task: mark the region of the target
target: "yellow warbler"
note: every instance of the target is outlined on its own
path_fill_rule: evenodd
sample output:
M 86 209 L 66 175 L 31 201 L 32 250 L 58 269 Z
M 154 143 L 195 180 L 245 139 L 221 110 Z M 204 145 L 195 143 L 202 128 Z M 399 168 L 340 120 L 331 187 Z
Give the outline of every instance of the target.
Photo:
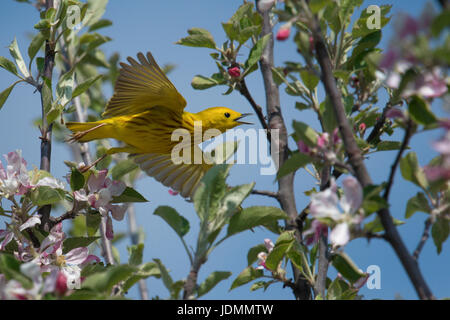
M 187 130 L 192 138 L 194 134 L 194 122 L 201 121 L 202 130 L 217 129 L 222 133 L 241 124 L 248 124 L 239 119 L 249 114 L 242 114 L 226 107 L 212 107 L 197 113 L 184 112 L 186 101 L 158 66 L 151 53 L 144 54 L 138 53 L 137 57 L 139 62 L 130 57 L 127 59 L 130 64 L 121 63 L 120 74 L 115 85 L 114 92 L 102 115 L 105 119 L 99 121 L 86 123 L 68 122 L 67 126 L 73 133 L 71 140 L 82 142 L 86 142 L 98 139 L 111 138 L 124 142 L 126 147 L 108 149 L 108 154 L 123 152 L 130 153 L 143 171 L 165 185 L 179 192 L 184 197 L 191 197 L 203 175 L 210 169 L 211 165 L 203 162 L 179 163 L 174 162 L 171 156 L 172 150 L 179 142 L 170 139 L 174 130 L 182 128 Z M 191 154 L 199 153 L 203 155 L 195 139 L 190 139 Z

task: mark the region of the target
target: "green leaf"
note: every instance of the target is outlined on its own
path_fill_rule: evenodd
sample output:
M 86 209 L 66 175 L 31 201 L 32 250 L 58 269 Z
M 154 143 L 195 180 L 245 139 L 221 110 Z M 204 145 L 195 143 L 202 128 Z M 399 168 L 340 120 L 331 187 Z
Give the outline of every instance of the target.
M 305 110 L 310 109 L 310 106 L 304 103 L 298 102 L 296 102 L 295 107 L 297 110 L 301 111 Z
M 286 175 L 296 171 L 301 168 L 305 167 L 306 165 L 312 161 L 311 157 L 305 154 L 300 152 L 297 152 L 287 159 L 283 165 L 282 165 L 277 174 L 277 179 L 279 179 Z
M 100 238 L 101 237 L 97 237 L 93 236 L 95 237 L 73 237 L 65 239 L 63 243 L 63 253 L 65 254 L 73 249 L 81 247 L 86 247 Z
M 251 267 L 248 267 L 243 270 L 233 282 L 230 288 L 230 291 L 238 287 L 248 283 L 263 276 L 264 275 L 263 270 L 256 269 Z
M 4 57 L 0 56 L 0 67 L 1 67 L 17 76 L 19 76 L 18 72 L 17 71 L 16 67 L 14 63 L 8 59 Z
M 241 211 L 233 215 L 228 226 L 227 233 L 227 237 L 237 233 L 253 228 L 257 226 L 261 226 L 275 222 L 281 219 L 287 219 L 286 213 L 282 210 L 276 207 L 262 206 L 255 206 L 251 207 L 245 208 Z
M 217 48 L 214 40 L 212 36 L 209 31 L 206 30 L 201 28 L 193 28 L 188 30 L 188 32 L 189 36 L 181 39 L 175 43 L 177 44 L 186 46 L 197 47 L 204 47 L 213 49 Z
M 70 181 L 71 190 L 74 191 L 76 191 L 84 187 L 85 181 L 85 179 L 82 173 L 75 168 L 72 168 L 71 172 Z
M 172 284 L 173 286 L 173 280 L 165 266 L 164 266 L 160 260 L 161 259 L 153 259 L 160 271 L 163 282 L 163 283 L 167 289 L 171 292 Z
M 139 202 L 148 202 L 141 194 L 134 189 L 130 187 L 126 187 L 126 188 L 123 193 L 119 196 L 115 196 L 111 202 L 112 203 L 118 203 Z
M 164 219 L 175 232 L 181 237 L 187 234 L 190 228 L 189 221 L 182 216 L 174 209 L 168 206 L 160 206 L 155 210 L 154 215 L 159 216 Z
M 138 166 L 132 159 L 126 159 L 121 161 L 114 166 L 111 171 L 111 175 L 113 180 L 118 180 L 124 176 L 139 167 Z
M 191 82 L 191 86 L 195 89 L 198 90 L 202 90 L 210 88 L 214 86 L 222 84 L 223 83 L 218 82 L 217 80 L 200 75 L 196 75 L 192 80 Z
M 255 246 L 251 248 L 250 248 L 247 254 L 247 261 L 249 267 L 251 265 L 258 260 L 258 257 L 257 257 L 260 252 L 266 252 L 267 254 L 267 249 L 265 245 L 263 244 L 259 244 Z
M 260 59 L 264 49 L 268 43 L 269 39 L 270 41 L 271 34 L 268 34 L 263 37 L 259 39 L 250 51 L 247 61 L 245 62 L 245 66 L 246 70 L 250 69 L 251 68 L 256 64 L 258 63 Z
M 316 131 L 305 123 L 304 122 L 296 121 L 294 119 L 293 125 L 295 132 L 297 140 L 301 140 L 306 144 L 311 147 L 313 147 L 317 145 L 317 141 L 318 135 Z
M 308 70 L 304 70 L 300 71 L 300 76 L 303 82 L 308 89 L 313 92 L 314 90 L 317 86 L 319 82 L 319 79 L 315 74 Z
M 434 242 L 437 249 L 437 253 L 440 254 L 442 250 L 442 246 L 449 236 L 450 232 L 450 221 L 444 217 L 445 218 L 438 217 L 435 223 L 433 224 L 431 232 L 433 239 Z
M 65 194 L 63 190 L 58 189 L 54 189 L 50 187 L 46 186 L 40 186 L 31 191 L 31 199 L 34 205 L 41 207 L 41 206 L 53 204 L 57 203 L 65 199 Z
M 352 31 L 352 36 L 355 38 L 363 37 L 370 33 L 374 31 L 373 29 L 369 29 L 367 26 L 368 19 L 374 15 L 373 11 L 369 13 L 367 10 L 362 10 L 360 18 L 356 22 L 353 26 Z M 382 28 L 390 21 L 390 17 L 386 17 L 393 5 L 380 5 L 380 28 Z
M 231 276 L 232 273 L 227 271 L 216 271 L 212 273 L 205 279 L 205 281 L 200 284 L 197 290 L 197 298 L 198 298 L 204 295 L 214 288 L 220 281 L 227 279 Z
M 104 28 L 112 25 L 112 22 L 109 20 L 105 19 L 101 19 L 94 23 L 89 27 L 89 32 L 91 32 L 97 30 L 101 28 Z
M 450 27 L 450 10 L 446 9 L 448 10 L 443 10 L 440 14 L 436 16 L 432 22 L 431 29 L 432 35 L 435 37 L 439 36 L 444 29 Z
M 14 83 L 9 87 L 0 93 L 0 109 L 1 109 L 9 96 L 12 90 L 15 86 L 18 83 L 22 81 L 23 80 L 19 80 Z
M 14 38 L 13 42 L 8 46 L 11 55 L 14 59 L 19 69 L 24 76 L 25 78 L 29 78 L 30 74 L 23 58 L 20 52 L 17 42 L 16 38 Z
M 161 273 L 159 268 L 157 264 L 153 262 L 149 262 L 138 266 L 138 270 L 130 277 L 126 280 L 122 287 L 124 292 L 126 292 L 136 283 L 141 279 L 145 279 L 151 276 L 158 278 L 161 278 Z
M 312 12 L 312 13 L 316 14 L 322 9 L 329 4 L 330 0 L 312 0 L 309 2 L 309 6 Z
M 368 52 L 372 49 L 377 46 L 381 39 L 381 32 L 380 30 L 376 30 L 366 35 L 361 39 L 353 50 L 352 55 L 350 59 L 355 59 L 360 55 L 363 53 L 367 53 Z
M 72 96 L 72 98 L 74 98 L 80 95 L 90 88 L 96 81 L 102 77 L 102 75 L 97 75 L 97 76 L 90 78 L 83 82 L 79 84 L 78 85 L 73 91 Z
M 28 54 L 30 61 L 30 66 L 31 64 L 31 63 L 40 49 L 43 45 L 46 39 L 42 33 L 40 32 L 38 32 L 33 38 L 28 48 Z
M 0 273 L 4 275 L 7 280 L 15 280 L 19 282 L 25 289 L 32 289 L 33 283 L 29 278 L 22 274 L 20 269 L 21 263 L 12 255 L 4 253 L 0 253 Z
M 378 151 L 387 151 L 396 150 L 400 149 L 402 143 L 398 141 L 382 141 L 377 144 L 376 149 Z
M 269 270 L 276 271 L 277 271 L 279 263 L 281 262 L 290 246 L 292 245 L 292 242 L 283 242 L 281 243 L 276 245 L 268 255 L 265 262 L 266 266 Z
M 114 286 L 120 282 L 128 279 L 137 269 L 136 267 L 128 265 L 112 265 L 107 268 L 104 272 L 95 273 L 89 276 L 83 281 L 82 285 L 82 289 L 90 289 L 97 292 L 101 293 L 105 293 L 109 294 Z
M 94 236 L 97 232 L 99 228 L 99 226 L 101 222 L 101 215 L 97 212 L 93 213 L 91 212 L 87 212 L 86 215 L 86 224 L 87 232 L 88 236 Z
M 414 213 L 419 211 L 427 213 L 431 213 L 431 209 L 429 205 L 428 201 L 424 193 L 420 192 L 418 192 L 415 196 L 409 199 L 407 203 L 405 215 L 405 218 L 410 218 Z
M 332 264 L 341 275 L 346 279 L 353 283 L 360 279 L 364 274 L 356 265 L 346 253 L 342 252 L 336 252 L 332 257 Z
M 227 186 L 225 182 L 232 165 L 225 164 L 221 164 L 213 167 L 209 170 L 201 180 L 193 197 L 194 207 L 196 212 L 199 217 L 201 222 L 212 219 L 212 217 L 216 216 L 218 210 L 220 206 L 220 200 L 224 197 Z
M 417 185 L 423 189 L 425 189 L 428 187 L 428 183 L 422 168 L 419 165 L 416 153 L 414 152 L 410 152 L 404 157 L 400 161 L 400 168 L 402 175 L 404 179 L 412 182 Z
M 425 101 L 421 98 L 417 96 L 413 96 L 410 101 L 408 108 L 409 113 L 414 121 L 420 124 L 424 125 L 428 125 L 436 123 L 437 119 Z
M 132 265 L 137 266 L 141 264 L 143 259 L 143 253 L 144 245 L 143 243 L 139 243 L 139 244 L 126 247 L 129 255 L 129 264 Z
M 50 79 L 44 78 L 41 91 L 44 109 L 45 114 L 48 115 L 52 108 L 53 95 L 52 90 L 52 84 Z

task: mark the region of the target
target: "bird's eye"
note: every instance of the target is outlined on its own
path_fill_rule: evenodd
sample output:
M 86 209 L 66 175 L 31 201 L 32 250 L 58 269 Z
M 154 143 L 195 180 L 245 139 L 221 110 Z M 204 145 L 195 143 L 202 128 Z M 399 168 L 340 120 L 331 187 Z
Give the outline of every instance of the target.
M 226 118 L 229 118 L 230 117 L 230 113 L 227 112 L 224 114 Z

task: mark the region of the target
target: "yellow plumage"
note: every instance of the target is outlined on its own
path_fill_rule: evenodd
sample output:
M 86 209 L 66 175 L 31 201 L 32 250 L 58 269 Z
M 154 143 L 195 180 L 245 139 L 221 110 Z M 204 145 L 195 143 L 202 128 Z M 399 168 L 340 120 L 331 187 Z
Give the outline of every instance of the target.
M 99 121 L 86 123 L 68 122 L 67 127 L 73 132 L 72 141 L 86 142 L 98 139 L 111 138 L 124 142 L 126 146 L 121 148 L 113 148 L 108 151 L 109 154 L 120 152 L 129 152 L 138 165 L 150 176 L 177 191 L 184 197 L 191 197 L 201 178 L 209 169 L 211 165 L 203 163 L 199 164 L 175 164 L 171 157 L 172 149 L 180 142 L 171 140 L 173 130 L 182 128 L 187 130 L 193 138 L 194 131 L 194 121 L 201 121 L 203 132 L 209 129 L 217 129 L 222 132 L 247 122 L 238 121 L 245 115 L 225 107 L 212 107 L 197 113 L 184 112 L 186 101 L 176 89 L 159 67 L 150 53 L 144 54 L 138 53 L 138 61 L 128 56 L 129 64 L 121 63 L 120 75 L 115 85 L 113 96 L 108 103 L 103 114 L 104 119 Z M 194 159 L 194 154 L 201 151 L 192 138 L 191 159 Z

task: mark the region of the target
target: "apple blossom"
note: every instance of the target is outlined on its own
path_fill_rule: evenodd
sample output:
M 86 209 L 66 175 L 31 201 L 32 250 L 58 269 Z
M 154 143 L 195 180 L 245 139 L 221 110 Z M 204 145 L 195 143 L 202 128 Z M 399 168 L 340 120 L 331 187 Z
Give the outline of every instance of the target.
M 322 220 L 326 219 L 330 219 L 336 224 L 330 234 L 330 240 L 333 245 L 338 246 L 344 246 L 350 239 L 350 225 L 355 224 L 359 224 L 361 221 L 361 217 L 355 215 L 356 212 L 362 204 L 363 196 L 363 191 L 361 186 L 357 180 L 354 177 L 350 176 L 343 180 L 343 188 L 344 194 L 338 199 L 337 188 L 333 178 L 330 187 L 320 192 L 316 193 L 311 196 L 310 213 L 313 218 Z
M 112 221 L 108 215 L 109 212 L 113 218 L 118 221 L 122 220 L 127 209 L 126 205 L 116 205 L 110 204 L 114 196 L 120 196 L 127 186 L 121 181 L 113 181 L 107 177 L 108 170 L 101 170 L 96 174 L 92 173 L 89 177 L 87 185 L 90 194 L 86 194 L 86 190 L 82 189 L 74 192 L 74 197 L 77 201 L 88 202 L 90 206 L 98 210 L 102 216 L 107 217 L 106 234 L 109 239 L 113 238 Z
M 26 193 L 31 187 L 30 180 L 26 167 L 27 163 L 22 157 L 21 149 L 13 152 L 10 152 L 4 156 L 7 161 L 6 169 L 4 168 L 2 163 L 0 161 L 0 196 L 7 197 L 17 195 L 22 195 Z

